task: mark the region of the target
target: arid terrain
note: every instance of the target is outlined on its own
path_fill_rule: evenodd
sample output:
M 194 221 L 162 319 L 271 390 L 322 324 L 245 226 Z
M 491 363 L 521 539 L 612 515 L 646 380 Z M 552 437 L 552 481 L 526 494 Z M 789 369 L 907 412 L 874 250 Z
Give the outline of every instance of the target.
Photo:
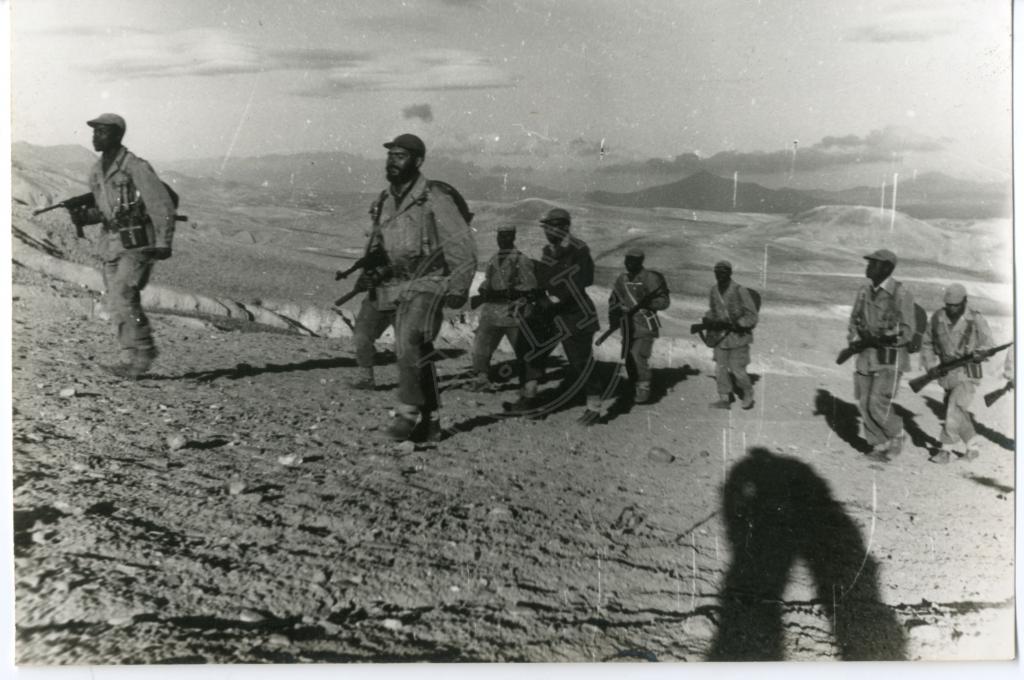
M 347 389 L 356 372 L 351 339 L 324 332 L 296 333 L 242 319 L 168 308 L 150 310 L 161 352 L 151 378 L 123 383 L 98 368 L 117 359 L 113 335 L 97 309 L 98 292 L 25 264 L 46 250 L 53 262 L 89 263 L 88 244 L 74 240 L 62 211 L 31 219 L 28 198 L 14 210 L 13 349 L 13 444 L 16 652 L 20 664 L 92 664 L 443 661 L 647 661 L 885 659 L 1006 659 L 1014 656 L 1014 535 L 1015 479 L 1013 393 L 987 408 L 979 396 L 1002 386 L 1003 353 L 989 361 L 973 414 L 984 441 L 981 458 L 938 466 L 927 461 L 940 429 L 941 389 L 901 390 L 897 406 L 908 439 L 901 456 L 886 465 L 865 458 L 849 365 L 835 366 L 866 252 L 884 245 L 907 255 L 897 272 L 931 312 L 948 281 L 962 280 L 1001 344 L 1012 339 L 1007 223 L 938 223 L 886 215 L 872 224 L 846 207 L 794 217 L 571 206 L 601 268 L 593 295 L 602 304 L 625 247 L 646 247 L 649 267 L 665 271 L 675 294 L 655 356 L 656 403 L 635 407 L 620 397 L 614 341 L 598 355 L 609 382 L 607 422 L 587 429 L 575 424 L 582 407 L 572 404 L 535 421 L 505 417 L 501 403 L 515 398 L 515 385 L 498 381 L 492 393 L 468 392 L 470 316 L 451 315 L 440 364 L 446 438 L 436 446 L 392 444 L 383 437 L 397 377 L 386 340 L 379 345 L 380 390 L 368 393 Z M 172 260 L 158 264 L 152 284 L 256 307 L 273 299 L 326 308 L 345 289 L 330 276 L 360 246 L 364 198 L 334 213 L 289 214 L 290 221 L 271 229 L 267 216 L 228 219 L 228 208 L 182 207 L 211 218 L 181 228 Z M 704 309 L 712 262 L 724 256 L 736 262 L 737 279 L 763 291 L 764 305 L 753 348 L 757 403 L 753 410 L 710 411 L 715 391 L 709 351 L 686 333 Z M 493 227 L 505 220 L 521 224 L 520 248 L 536 256 L 541 235 L 530 228 L 546 201 L 474 205 L 481 257 L 493 252 Z M 967 234 L 988 262 L 956 260 L 948 243 Z M 546 389 L 556 391 L 561 362 L 555 357 Z

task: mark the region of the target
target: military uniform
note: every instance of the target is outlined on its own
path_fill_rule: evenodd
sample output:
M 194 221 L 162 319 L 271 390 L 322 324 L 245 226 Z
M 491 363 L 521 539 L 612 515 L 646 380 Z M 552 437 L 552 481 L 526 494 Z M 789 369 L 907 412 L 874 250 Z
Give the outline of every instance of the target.
M 146 365 L 156 353 L 151 327 L 141 305 L 141 292 L 148 283 L 154 263 L 153 248 L 170 249 L 174 233 L 176 209 L 169 193 L 149 164 L 122 146 L 109 166 L 104 170 L 102 157 L 90 171 L 89 184 L 103 228 L 99 243 L 105 292 L 104 303 L 114 325 L 121 348 L 132 351 Z M 134 227 L 134 237 L 144 244 L 138 247 L 126 247 L 118 228 Z M 124 131 L 123 118 L 108 114 L 89 122 L 89 126 L 118 124 Z
M 442 191 L 430 190 L 426 179 L 421 173 L 402 195 L 396 194 L 393 186 L 383 193 L 379 208 L 379 223 L 372 228 L 371 247 L 380 244 L 390 260 L 390 275 L 377 287 L 378 303 L 382 309 L 394 308 L 395 342 L 399 379 L 397 412 L 406 419 L 415 420 L 420 413 L 436 411 L 441 403 L 434 366 L 435 354 L 432 344 L 441 327 L 444 296 L 449 295 L 466 296 L 476 268 L 476 252 L 472 232 L 451 198 Z
M 903 285 L 890 276 L 876 287 L 869 281 L 858 290 L 848 325 L 848 342 L 852 343 L 866 337 L 891 338 L 891 345 L 883 347 L 870 347 L 858 353 L 854 376 L 854 389 L 860 412 L 865 439 L 876 451 L 888 446 L 890 451 L 897 452 L 902 434 L 902 425 L 891 404 L 898 390 L 901 375 L 910 368 L 907 346 L 914 334 L 914 304 L 912 295 Z M 887 251 L 879 251 L 871 256 L 891 257 L 894 266 L 896 257 Z
M 609 326 L 622 325 L 622 353 L 629 379 L 635 383 L 637 402 L 644 403 L 650 399 L 651 370 L 649 363 L 655 338 L 659 337 L 660 321 L 656 311 L 667 309 L 670 303 L 669 292 L 663 274 L 644 268 L 634 274 L 628 272 L 620 274 L 614 283 L 609 299 Z M 625 313 L 651 294 L 642 307 L 626 319 Z M 640 250 L 632 249 L 626 255 L 642 260 L 644 255 Z
M 922 362 L 926 368 L 991 348 L 994 343 L 988 323 L 982 314 L 967 307 L 955 323 L 951 321 L 945 309 L 938 310 L 932 316 L 922 342 Z M 937 381 L 945 392 L 945 418 L 940 438 L 944 448 L 964 441 L 969 457 L 977 456 L 976 433 L 969 410 L 982 375 L 982 364 L 974 363 L 952 369 Z M 959 296 L 962 286 L 955 284 L 947 292 L 945 301 L 956 303 L 966 300 L 966 292 Z
M 480 385 L 487 383 L 491 357 L 503 338 L 507 338 L 520 361 L 527 348 L 522 337 L 521 326 L 526 323 L 523 314 L 533 306 L 527 299 L 538 290 L 533 261 L 517 249 L 513 248 L 509 250 L 499 250 L 487 263 L 483 280 L 477 293 L 484 298 L 479 311 L 479 322 L 474 336 L 473 367 Z M 502 226 L 499 231 L 514 232 L 514 227 Z
M 373 389 L 375 385 L 374 370 L 374 363 L 376 351 L 375 343 L 394 322 L 394 309 L 381 309 L 378 303 L 375 289 L 371 288 L 363 299 L 355 319 L 353 330 L 353 339 L 355 346 L 356 362 L 361 374 L 353 386 L 362 389 Z
M 712 405 L 727 408 L 734 389 L 738 390 L 743 400 L 743 407 L 748 408 L 753 407 L 753 386 L 747 370 L 750 360 L 750 346 L 753 341 L 753 330 L 758 322 L 758 309 L 750 292 L 744 287 L 731 280 L 723 293 L 717 284 L 712 286 L 709 293 L 709 309 L 704 318 L 705 322 L 729 324 L 731 329 L 725 332 L 713 347 L 713 358 L 716 365 L 716 378 L 719 401 Z M 731 273 L 732 267 L 730 263 L 723 261 L 715 264 L 715 269 Z

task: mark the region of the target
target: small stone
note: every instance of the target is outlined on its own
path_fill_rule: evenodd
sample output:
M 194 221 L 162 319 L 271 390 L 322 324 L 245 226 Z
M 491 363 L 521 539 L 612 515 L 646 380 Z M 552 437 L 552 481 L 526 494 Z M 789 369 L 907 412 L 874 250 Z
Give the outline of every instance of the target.
M 700 615 L 696 615 L 686 619 L 683 623 L 683 631 L 687 638 L 702 640 L 708 640 L 712 639 L 716 631 L 715 627 L 708 618 Z
M 449 586 L 449 590 L 454 593 L 456 593 L 460 592 L 460 587 L 456 585 Z
M 60 397 L 65 399 L 73 397 L 78 393 L 74 387 L 67 387 L 60 390 L 59 395 Z
M 383 620 L 382 624 L 384 628 L 394 631 L 400 630 L 404 626 L 398 619 L 388 618 Z
M 363 584 L 363 577 L 357 574 L 349 576 L 344 580 L 348 582 L 355 585 L 359 585 Z
M 320 584 L 326 582 L 328 579 L 327 574 L 321 569 L 315 569 L 311 575 L 311 581 L 316 584 Z
M 291 640 L 286 636 L 280 633 L 276 633 L 269 636 L 268 641 L 270 645 L 281 647 L 288 646 L 291 644 Z
M 298 454 L 285 454 L 277 457 L 277 462 L 281 465 L 288 467 L 291 467 L 301 465 L 303 461 L 303 457 Z
M 181 434 L 175 434 L 166 436 L 166 444 L 171 451 L 176 451 L 184 448 L 188 444 L 188 440 Z
M 651 461 L 659 463 L 670 463 L 675 460 L 675 456 L 662 447 L 652 447 L 648 453 L 648 457 Z
M 118 613 L 107 618 L 107 623 L 112 626 L 122 626 L 130 623 L 134 621 L 135 615 L 128 613 Z
M 245 483 L 239 480 L 232 480 L 228 485 L 228 493 L 231 495 L 239 495 L 244 491 L 246 487 Z
M 264 621 L 265 617 L 257 611 L 252 609 L 242 609 L 239 614 L 239 620 L 248 623 L 258 623 Z
M 403 454 L 407 454 L 411 453 L 415 451 L 415 443 L 411 441 L 404 441 L 397 444 L 396 447 L 397 451 Z

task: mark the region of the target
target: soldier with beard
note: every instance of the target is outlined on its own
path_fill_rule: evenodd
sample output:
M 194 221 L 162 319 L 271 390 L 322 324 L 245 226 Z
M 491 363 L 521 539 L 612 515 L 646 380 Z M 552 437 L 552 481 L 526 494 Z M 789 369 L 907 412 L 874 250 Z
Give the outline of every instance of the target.
M 429 182 L 419 171 L 425 157 L 425 145 L 418 136 L 403 133 L 383 146 L 388 149 L 385 173 L 390 186 L 382 194 L 374 210 L 376 214 L 367 251 L 379 249 L 387 263 L 376 291 L 381 309 L 394 308 L 395 346 L 398 368 L 398 389 L 395 415 L 386 433 L 395 441 L 415 439 L 438 442 L 442 435 L 439 412 L 440 398 L 434 362 L 438 356 L 432 344 L 440 329 L 444 307 L 456 309 L 465 305 L 477 262 L 475 245 L 471 230 L 452 197 Z

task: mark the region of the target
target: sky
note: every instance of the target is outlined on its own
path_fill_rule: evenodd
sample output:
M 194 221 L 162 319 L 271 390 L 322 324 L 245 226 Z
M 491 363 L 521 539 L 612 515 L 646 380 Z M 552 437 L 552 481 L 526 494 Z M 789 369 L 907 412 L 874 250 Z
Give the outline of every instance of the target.
M 419 0 L 366 2 L 346 0 L 12 0 L 12 139 L 37 144 L 91 144 L 85 121 L 103 111 L 119 112 L 128 120 L 127 146 L 149 159 L 224 158 L 310 151 L 341 151 L 382 158 L 381 143 L 404 131 L 423 136 L 429 151 L 493 166 L 601 172 L 681 172 L 695 159 L 709 160 L 717 173 L 853 179 L 879 170 L 940 171 L 970 180 L 1011 181 L 1011 3 L 992 0 Z

